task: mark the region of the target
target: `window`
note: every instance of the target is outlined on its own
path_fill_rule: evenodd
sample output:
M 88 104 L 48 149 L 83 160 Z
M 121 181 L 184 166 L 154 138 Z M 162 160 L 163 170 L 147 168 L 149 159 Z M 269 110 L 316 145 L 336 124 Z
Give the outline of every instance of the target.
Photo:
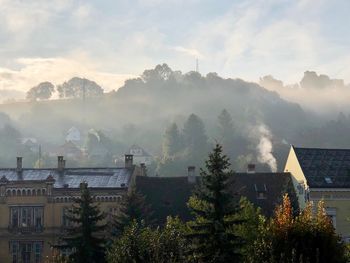
M 70 219 L 67 218 L 67 213 L 69 212 L 69 208 L 66 207 L 62 209 L 62 225 L 63 227 L 67 227 L 72 226 L 72 222 L 68 220 Z
M 328 207 L 326 209 L 326 213 L 331 220 L 333 225 L 334 229 L 336 229 L 336 208 Z
M 254 188 L 256 192 L 256 198 L 259 199 L 265 199 L 267 198 L 266 193 L 267 193 L 267 189 L 266 184 L 261 185 L 259 186 L 256 184 L 254 184 Z
M 266 199 L 266 195 L 265 192 L 258 192 L 257 195 L 257 199 Z
M 15 263 L 42 263 L 42 261 L 43 241 L 10 241 L 10 252 L 12 261 L 10 262 Z
M 18 227 L 19 225 L 19 208 L 11 208 L 11 221 L 10 223 L 12 227 Z
M 30 243 L 21 243 L 20 245 L 21 259 L 23 263 L 31 263 L 32 244 Z
M 35 242 L 34 245 L 34 261 L 35 263 L 39 263 L 41 262 L 42 252 L 42 243 L 38 242 Z
M 43 207 L 11 207 L 10 210 L 10 227 L 13 228 L 35 228 L 35 230 L 40 230 L 43 226 L 44 225 L 43 218 Z
M 116 216 L 118 212 L 118 208 L 114 207 L 110 207 L 108 210 L 108 218 L 106 218 L 110 221 L 112 221 L 114 217 L 115 216 Z
M 40 207 L 35 207 L 34 210 L 34 223 L 35 227 L 40 228 L 43 226 L 43 209 Z

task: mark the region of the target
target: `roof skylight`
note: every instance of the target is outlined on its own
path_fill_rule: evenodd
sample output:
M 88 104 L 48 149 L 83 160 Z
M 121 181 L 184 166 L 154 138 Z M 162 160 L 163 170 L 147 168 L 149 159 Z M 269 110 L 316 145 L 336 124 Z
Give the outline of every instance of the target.
M 333 183 L 330 177 L 326 177 L 324 178 L 327 184 L 332 184 Z

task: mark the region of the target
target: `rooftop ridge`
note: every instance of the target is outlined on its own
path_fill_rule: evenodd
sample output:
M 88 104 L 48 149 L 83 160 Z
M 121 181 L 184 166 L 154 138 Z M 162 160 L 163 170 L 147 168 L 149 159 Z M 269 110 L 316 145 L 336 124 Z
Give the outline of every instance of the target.
M 319 150 L 330 151 L 334 150 L 345 151 L 350 151 L 350 148 L 327 148 L 311 147 L 298 147 L 293 145 L 293 148 L 296 149 L 311 150 Z
M 65 170 L 83 170 L 104 169 L 104 170 L 111 169 L 129 169 L 125 167 L 66 167 Z M 59 168 L 55 168 L 51 167 L 49 168 L 22 168 L 22 170 L 39 170 L 37 171 L 44 170 L 42 171 L 51 170 L 56 170 Z M 15 170 L 18 168 L 0 168 L 0 170 Z

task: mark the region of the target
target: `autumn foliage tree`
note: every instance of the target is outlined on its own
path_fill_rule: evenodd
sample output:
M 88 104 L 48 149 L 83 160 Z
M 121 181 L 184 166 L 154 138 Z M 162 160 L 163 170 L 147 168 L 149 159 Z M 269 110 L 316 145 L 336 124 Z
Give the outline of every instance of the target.
M 313 208 L 310 202 L 303 211 L 297 216 L 293 218 L 293 210 L 288 195 L 284 195 L 283 202 L 276 210 L 274 217 L 264 227 L 260 229 L 260 237 L 255 241 L 256 248 L 255 257 L 249 262 L 282 262 L 289 263 L 310 262 L 322 263 L 331 262 L 338 263 L 347 262 L 345 257 L 346 253 L 345 245 L 337 234 L 336 234 L 331 221 L 326 214 L 323 202 L 318 203 L 316 213 L 313 213 Z

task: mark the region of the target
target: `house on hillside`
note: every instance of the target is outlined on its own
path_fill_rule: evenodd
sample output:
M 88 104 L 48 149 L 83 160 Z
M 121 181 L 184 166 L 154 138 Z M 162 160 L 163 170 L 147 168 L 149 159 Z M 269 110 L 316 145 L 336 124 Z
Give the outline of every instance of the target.
M 52 245 L 59 243 L 59 238 L 69 224 L 64 212 L 71 207 L 75 199 L 79 197 L 81 184 L 86 184 L 93 196 L 93 200 L 107 216 L 105 223 L 110 223 L 113 217 L 119 210 L 120 201 L 128 191 L 140 169 L 133 164 L 132 156 L 128 155 L 125 159 L 125 165 L 121 168 L 112 167 L 90 168 L 66 168 L 64 157 L 59 155 L 56 168 L 42 169 L 22 168 L 22 157 L 17 157 L 17 167 L 0 169 L 0 256 L 0 262 L 44 262 L 48 258 L 52 258 L 53 254 Z
M 39 149 L 39 145 L 37 139 L 35 138 L 21 138 L 21 145 L 29 151 L 33 152 L 34 153 L 38 153 Z
M 81 133 L 79 129 L 73 126 L 67 131 L 66 136 L 65 138 L 66 142 L 72 142 L 76 144 L 80 144 L 82 139 L 81 137 Z
M 150 203 L 154 212 L 154 216 L 160 224 L 165 223 L 167 215 L 177 216 L 186 221 L 192 218 L 188 208 L 187 203 L 200 177 L 194 175 L 194 167 L 188 167 L 188 176 L 176 177 L 154 177 L 136 176 L 136 188 L 145 196 L 146 201 Z M 288 173 L 259 173 L 252 170 L 246 173 L 235 173 L 232 178 L 233 182 L 232 187 L 232 193 L 241 196 L 245 196 L 251 202 L 262 209 L 262 213 L 270 217 L 274 212 L 276 205 L 280 204 L 284 193 L 288 193 L 296 201 L 293 203 L 297 205 L 296 197 L 294 191 L 291 175 Z
M 284 171 L 292 174 L 293 182 L 298 198 L 299 204 L 301 208 L 305 207 L 307 201 L 312 201 L 316 206 L 316 202 L 323 200 L 326 207 L 326 212 L 332 220 L 337 233 L 341 234 L 344 240 L 350 241 L 350 225 L 349 221 L 350 213 L 350 149 L 330 149 L 308 148 L 303 148 L 291 146 L 289 154 L 286 163 Z
M 82 151 L 76 144 L 71 141 L 68 141 L 63 144 L 64 145 L 59 146 L 55 155 L 57 156 L 59 155 L 61 156 L 65 156 L 70 159 L 75 160 L 79 160 L 83 157 L 83 153 Z
M 151 164 L 155 158 L 151 155 L 141 147 L 137 145 L 133 145 L 129 148 L 128 153 L 134 156 L 134 160 L 135 164 L 139 164 L 143 163 L 147 165 Z

